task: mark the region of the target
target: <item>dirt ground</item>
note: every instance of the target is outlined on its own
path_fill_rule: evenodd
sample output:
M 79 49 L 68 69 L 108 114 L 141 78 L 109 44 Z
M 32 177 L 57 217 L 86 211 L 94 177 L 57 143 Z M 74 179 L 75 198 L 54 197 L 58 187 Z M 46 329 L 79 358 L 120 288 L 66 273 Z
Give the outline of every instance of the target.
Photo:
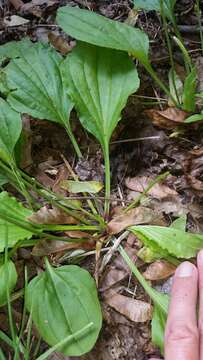
M 169 114 L 163 120 L 152 115 L 149 110 L 155 109 L 160 111 L 168 107 L 163 95 L 141 66 L 137 66 L 141 80 L 141 87 L 136 95 L 131 96 L 120 123 L 113 137 L 111 146 L 112 196 L 115 200 L 113 204 L 113 212 L 119 206 L 125 206 L 139 191 L 136 185 L 130 186 L 126 179 L 138 177 L 143 185 L 144 179 L 157 177 L 161 172 L 167 171 L 171 174 L 165 182 L 168 193 L 160 199 L 160 194 L 152 196 L 148 207 L 159 213 L 163 221 L 168 224 L 175 218 L 184 214 L 188 215 L 188 229 L 197 232 L 203 232 L 202 218 L 203 200 L 203 162 L 202 131 L 199 125 L 181 127 L 177 132 L 177 114 Z M 63 5 L 79 6 L 96 12 L 114 20 L 125 21 L 144 30 L 150 37 L 152 62 L 161 77 L 167 81 L 169 66 L 169 60 L 163 30 L 159 16 L 154 12 L 136 14 L 132 12 L 133 5 L 131 0 L 96 1 L 84 0 L 35 0 L 22 3 L 21 0 L 0 0 L 0 45 L 12 40 L 19 40 L 27 36 L 33 41 L 50 42 L 58 50 L 73 44 L 74 40 L 65 35 L 55 24 L 56 9 Z M 110 305 L 106 293 L 110 283 L 114 292 L 149 304 L 150 300 L 129 272 L 125 269 L 120 257 L 116 254 L 99 279 L 99 288 L 103 311 L 104 323 L 98 342 L 91 353 L 79 359 L 84 360 L 146 360 L 153 356 L 160 356 L 159 351 L 151 344 L 150 317 L 145 321 L 133 321 Z M 64 130 L 53 123 L 29 119 L 27 131 L 27 145 L 23 160 L 23 168 L 33 174 L 46 186 L 57 188 L 57 181 L 65 170 L 61 155 L 62 153 L 73 166 L 75 171 L 82 180 L 104 179 L 104 169 L 101 151 L 92 138 L 77 127 L 77 121 L 74 122 L 76 136 L 85 154 L 85 159 L 79 163 L 74 158 Z M 194 0 L 179 0 L 177 4 L 176 11 L 179 29 L 194 60 L 199 64 L 199 88 L 203 87 L 203 76 L 201 68 L 203 61 L 200 50 L 199 34 L 196 30 L 197 19 L 194 10 Z M 142 271 L 146 271 L 147 265 L 136 257 L 139 245 L 136 239 L 130 238 L 128 244 L 132 255 Z M 170 277 L 173 271 L 162 280 L 153 281 L 153 286 L 158 286 L 161 291 L 170 292 Z M 31 259 L 30 251 L 26 250 L 18 255 L 18 263 L 32 261 L 33 267 L 41 260 Z M 173 51 L 176 66 L 180 73 L 183 65 L 180 51 L 174 45 Z M 90 257 L 81 263 L 94 274 L 95 268 L 94 257 Z M 28 21 L 20 25 L 16 25 L 13 15 L 17 15 Z M 48 358 L 52 360 L 69 359 L 55 353 Z M 6 309 L 0 311 L 0 319 L 6 323 Z M 19 305 L 16 305 L 16 317 L 19 317 Z M 53 175 L 52 169 L 57 169 L 57 176 Z M 35 272 L 32 268 L 29 273 Z

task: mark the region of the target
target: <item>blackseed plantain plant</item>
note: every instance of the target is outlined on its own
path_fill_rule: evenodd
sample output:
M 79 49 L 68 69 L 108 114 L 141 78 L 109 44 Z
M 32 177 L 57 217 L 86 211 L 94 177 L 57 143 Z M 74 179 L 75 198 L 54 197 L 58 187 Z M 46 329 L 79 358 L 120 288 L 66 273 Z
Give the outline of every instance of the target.
M 107 224 L 110 213 L 110 174 L 109 143 L 113 132 L 121 118 L 121 113 L 125 106 L 129 96 L 139 90 L 140 80 L 133 59 L 137 59 L 145 68 L 173 103 L 190 111 L 194 110 L 193 105 L 186 103 L 186 94 L 189 90 L 191 83 L 196 81 L 196 70 L 190 67 L 191 82 L 186 79 L 181 103 L 172 78 L 169 89 L 158 77 L 149 60 L 149 39 L 143 31 L 79 8 L 66 6 L 58 9 L 57 22 L 66 33 L 77 40 L 77 46 L 64 58 L 48 44 L 34 43 L 27 39 L 17 42 L 13 42 L 0 46 L 0 61 L 1 65 L 0 80 L 0 184 L 1 188 L 0 199 L 0 306 L 7 304 L 11 331 L 10 337 L 0 330 L 0 339 L 6 342 L 13 350 L 15 360 L 23 354 L 25 359 L 30 359 L 32 320 L 43 340 L 51 347 L 44 353 L 37 357 L 37 349 L 34 357 L 39 360 L 45 359 L 55 350 L 70 356 L 79 356 L 88 352 L 94 347 L 102 325 L 102 313 L 95 281 L 89 273 L 77 265 L 66 265 L 54 268 L 45 257 L 46 270 L 29 281 L 25 270 L 25 287 L 18 292 L 14 291 L 17 280 L 17 272 L 12 258 L 19 247 L 32 246 L 44 240 L 61 240 L 69 242 L 78 242 L 79 240 L 60 235 L 60 231 L 79 231 L 91 233 L 96 243 L 101 238 L 113 239 L 108 232 Z M 105 165 L 105 194 L 104 209 L 99 212 L 97 208 L 97 195 L 86 203 L 55 194 L 19 168 L 16 158 L 16 147 L 22 135 L 22 125 L 21 114 L 26 113 L 37 119 L 45 119 L 59 124 L 65 128 L 78 158 L 83 156 L 72 130 L 70 114 L 74 108 L 83 127 L 97 139 L 102 148 Z M 174 263 L 178 263 L 179 259 L 188 259 L 196 255 L 203 244 L 203 235 L 187 233 L 185 229 L 186 218 L 176 220 L 170 227 L 152 226 L 133 226 L 127 229 L 135 234 L 156 258 L 164 258 Z M 121 246 L 118 250 L 154 303 L 154 311 L 152 323 L 152 336 L 154 343 L 163 351 L 163 336 L 169 298 L 150 287 Z M 38 224 L 31 221 L 33 214 L 42 206 L 38 201 L 39 197 L 49 204 L 60 209 L 77 220 L 77 225 Z M 63 181 L 62 187 L 68 188 L 70 192 L 96 194 L 103 186 L 97 182 L 82 182 L 76 179 Z M 20 296 L 24 297 L 24 309 L 20 332 L 14 325 L 12 315 L 12 302 Z M 174 1 L 172 9 L 167 1 L 160 7 L 157 1 L 157 9 L 176 27 L 173 13 Z M 4 187 L 9 182 L 27 201 L 22 203 L 5 191 Z M 23 338 L 26 310 L 30 313 L 27 341 Z M 6 358 L 1 349 L 0 354 L 2 359 Z M 194 95 L 196 89 L 195 84 L 192 91 Z

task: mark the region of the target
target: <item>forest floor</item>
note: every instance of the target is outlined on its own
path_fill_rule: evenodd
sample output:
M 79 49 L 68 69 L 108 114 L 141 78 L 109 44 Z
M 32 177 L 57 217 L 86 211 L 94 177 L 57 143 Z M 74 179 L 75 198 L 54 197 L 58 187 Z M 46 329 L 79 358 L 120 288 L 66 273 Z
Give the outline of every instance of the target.
M 145 189 L 149 181 L 165 171 L 171 172 L 163 183 L 151 190 L 149 197 L 144 199 L 142 205 L 159 214 L 159 223 L 170 224 L 172 220 L 185 214 L 188 216 L 187 229 L 193 232 L 203 232 L 203 143 L 202 131 L 199 125 L 176 127 L 181 124 L 180 114 L 170 107 L 168 113 L 161 113 L 168 107 L 167 100 L 142 67 L 138 65 L 138 69 L 141 80 L 141 86 L 138 93 L 130 97 L 122 119 L 112 139 L 111 150 L 112 214 L 118 212 L 119 208 L 127 204 Z M 160 16 L 153 11 L 136 13 L 130 0 L 95 1 L 87 0 L 35 0 L 23 3 L 19 0 L 0 0 L 0 45 L 13 40 L 20 40 L 27 36 L 33 41 L 50 42 L 61 53 L 67 52 L 74 44 L 74 40 L 65 35 L 55 24 L 56 9 L 67 4 L 91 10 L 112 19 L 130 24 L 144 30 L 149 36 L 151 44 L 151 59 L 160 76 L 167 81 L 170 66 L 168 52 Z M 161 356 L 151 342 L 150 321 L 150 300 L 126 267 L 120 255 L 115 255 L 100 276 L 98 286 L 102 303 L 104 323 L 100 336 L 94 349 L 88 355 L 80 357 L 81 360 L 144 360 L 154 356 Z M 21 166 L 40 181 L 43 185 L 59 192 L 58 183 L 67 176 L 67 168 L 60 154 L 66 158 L 81 180 L 104 180 L 104 170 L 102 154 L 98 145 L 90 135 L 79 129 L 77 119 L 74 119 L 74 131 L 85 157 L 78 164 L 64 130 L 56 124 L 25 117 L 25 126 L 27 137 Z M 177 22 L 188 50 L 198 66 L 199 76 L 199 89 L 203 89 L 203 73 L 200 67 L 203 63 L 199 35 L 196 27 L 197 21 L 192 0 L 179 0 L 176 8 Z M 131 234 L 124 246 L 149 281 L 162 292 L 170 293 L 171 279 L 175 267 L 163 261 L 157 261 L 151 267 L 136 256 L 141 243 Z M 27 249 L 20 249 L 16 259 L 19 274 L 25 263 L 29 264 L 31 274 L 35 275 L 37 266 L 41 266 L 38 255 L 42 249 L 36 248 L 34 253 Z M 68 250 L 51 248 L 47 252 L 53 262 L 60 265 Z M 82 260 L 81 265 L 88 269 L 91 273 L 95 275 L 95 256 L 89 255 Z M 174 45 L 173 52 L 177 72 L 181 75 L 183 63 L 180 50 Z M 0 326 L 4 331 L 8 330 L 6 308 L 0 308 Z M 14 312 L 16 323 L 20 317 L 21 304 L 17 301 Z M 48 359 L 71 359 L 54 352 Z M 19 15 L 18 21 L 14 15 Z M 46 350 L 46 345 L 42 345 Z

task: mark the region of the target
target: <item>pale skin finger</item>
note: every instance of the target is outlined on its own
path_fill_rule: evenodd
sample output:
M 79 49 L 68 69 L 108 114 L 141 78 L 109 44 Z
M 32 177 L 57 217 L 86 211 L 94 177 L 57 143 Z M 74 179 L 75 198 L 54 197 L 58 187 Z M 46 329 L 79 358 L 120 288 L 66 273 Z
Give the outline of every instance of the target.
M 165 360 L 199 360 L 199 338 L 196 314 L 196 309 L 198 286 L 198 272 L 196 267 L 192 264 L 188 262 L 183 262 L 177 269 L 174 277 L 171 297 L 165 335 Z
M 198 255 L 197 259 L 197 263 L 199 275 L 199 327 L 200 345 L 200 360 L 203 360 L 203 250 L 201 250 Z

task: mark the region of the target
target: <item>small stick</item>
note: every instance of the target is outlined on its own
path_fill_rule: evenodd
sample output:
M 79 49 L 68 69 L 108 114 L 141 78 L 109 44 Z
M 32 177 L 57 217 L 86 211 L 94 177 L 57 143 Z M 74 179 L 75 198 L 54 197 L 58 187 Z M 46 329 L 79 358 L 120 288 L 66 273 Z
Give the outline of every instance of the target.
M 126 231 L 123 233 L 116 239 L 115 240 L 113 245 L 108 252 L 103 258 L 99 271 L 101 273 L 104 269 L 106 266 L 110 261 L 112 257 L 117 250 L 122 241 L 123 240 L 128 236 L 129 232 L 130 231 Z

